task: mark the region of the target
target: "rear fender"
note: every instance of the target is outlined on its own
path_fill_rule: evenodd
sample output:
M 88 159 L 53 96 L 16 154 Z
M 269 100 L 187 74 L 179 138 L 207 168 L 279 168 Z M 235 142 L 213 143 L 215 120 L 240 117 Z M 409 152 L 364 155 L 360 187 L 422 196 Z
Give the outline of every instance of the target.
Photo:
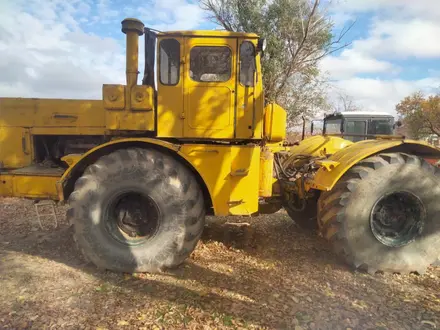
M 428 144 L 419 141 L 407 140 L 393 140 L 386 139 L 382 140 L 368 140 L 359 142 L 342 149 L 330 156 L 328 160 L 332 162 L 333 167 L 324 166 L 328 164 L 322 164 L 314 177 L 306 182 L 307 187 L 323 191 L 330 191 L 346 172 L 355 165 L 362 160 L 379 153 L 401 152 L 419 156 L 425 159 L 432 164 L 440 159 L 440 150 Z

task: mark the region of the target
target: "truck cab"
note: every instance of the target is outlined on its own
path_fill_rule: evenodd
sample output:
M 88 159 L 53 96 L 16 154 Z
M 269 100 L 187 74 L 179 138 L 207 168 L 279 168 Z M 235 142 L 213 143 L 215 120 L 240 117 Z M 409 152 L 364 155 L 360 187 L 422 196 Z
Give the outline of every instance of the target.
M 356 142 L 368 139 L 372 139 L 376 136 L 385 135 L 394 135 L 394 125 L 395 127 L 394 117 L 388 113 L 384 112 L 369 112 L 339 112 L 329 115 L 324 118 L 323 131 L 323 135 L 340 135 L 344 138 L 353 142 Z

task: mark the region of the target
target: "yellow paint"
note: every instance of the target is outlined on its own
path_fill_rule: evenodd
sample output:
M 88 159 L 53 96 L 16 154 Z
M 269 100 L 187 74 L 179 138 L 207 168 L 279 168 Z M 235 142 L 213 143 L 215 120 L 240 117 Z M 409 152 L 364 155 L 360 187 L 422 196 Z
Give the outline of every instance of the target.
M 236 79 L 236 65 L 231 65 L 231 73 L 228 81 L 204 82 L 200 82 L 192 79 L 190 70 L 191 56 L 191 49 L 195 47 L 201 47 L 205 46 L 214 47 L 225 47 L 229 49 L 231 53 L 231 64 L 236 62 L 236 45 L 237 41 L 233 39 L 217 38 L 193 38 L 184 38 L 185 53 L 184 58 L 184 132 L 183 130 L 184 137 L 207 138 L 230 139 L 234 138 L 234 114 Z
M 310 155 L 318 157 L 325 157 L 332 154 L 353 144 L 353 142 L 343 139 L 339 137 L 325 136 L 314 136 L 304 140 L 299 143 L 299 145 L 293 146 L 290 150 L 291 154 L 304 155 Z
M 214 205 L 213 204 L 215 215 L 250 215 L 254 213 L 258 210 L 259 157 L 260 149 L 257 147 L 252 147 L 195 145 L 184 145 L 180 150 L 182 154 L 200 174 L 206 184 Z
M 186 31 L 172 31 L 162 32 L 157 35 L 160 37 L 199 37 L 203 37 L 224 38 L 258 38 L 258 35 L 254 33 L 232 32 L 228 31 L 210 30 L 190 30 Z
M 184 61 L 184 39 L 180 37 L 175 37 L 171 38 L 178 41 L 180 45 L 180 53 L 181 59 L 178 82 L 176 85 L 163 85 L 158 77 L 157 82 L 157 118 L 158 122 L 157 133 L 160 137 L 183 137 L 183 128 L 185 116 L 184 103 L 184 70 L 187 66 Z M 165 37 L 159 37 L 157 42 L 158 48 L 156 56 L 160 60 L 160 44 L 163 40 L 170 39 L 170 37 L 163 36 Z
M 105 84 L 103 87 L 103 98 L 104 108 L 108 110 L 124 110 L 126 105 L 125 100 L 125 85 L 113 85 L 115 84 L 109 85 Z
M 268 148 L 264 148 L 261 153 L 260 160 L 260 173 L 259 196 L 262 197 L 271 197 L 272 193 L 274 174 L 274 156 L 272 152 Z
M 9 196 L 15 196 L 13 188 L 12 176 L 8 175 L 0 174 L 0 196 L 4 197 Z
M 154 112 L 154 103 L 153 98 L 154 92 L 151 86 L 132 86 L 129 96 L 131 101 L 127 103 L 127 95 L 126 91 L 130 87 L 121 85 L 103 85 L 103 103 L 106 110 L 105 113 L 105 120 L 106 128 L 110 130 L 126 130 L 153 131 L 155 123 Z
M 263 127 L 263 93 L 260 58 L 261 54 L 256 54 L 256 71 L 254 87 L 246 87 L 241 84 L 238 77 L 239 67 L 238 61 L 239 57 L 238 50 L 242 42 L 251 41 L 256 47 L 258 40 L 255 34 L 204 33 L 205 32 L 195 33 L 191 32 L 178 34 L 172 32 L 158 34 L 158 46 L 163 40 L 173 39 L 179 42 L 181 59 L 179 67 L 179 78 L 176 85 L 165 85 L 158 78 L 157 115 L 157 137 L 164 137 L 235 139 L 261 139 Z M 190 69 L 192 47 L 204 47 L 228 47 L 231 52 L 231 73 L 229 81 L 219 82 L 200 82 L 192 79 Z M 161 54 L 159 45 L 157 56 L 160 60 Z M 245 37 L 247 38 L 237 38 L 237 36 Z
M 100 128 L 96 127 L 55 127 L 49 129 L 45 127 L 33 127 L 30 129 L 31 135 L 53 135 L 57 136 L 62 135 L 76 135 L 80 136 L 89 135 L 103 135 L 107 132 L 104 127 Z
M 30 127 L 34 129 L 43 128 L 48 132 L 56 134 L 56 132 L 66 128 L 77 128 L 77 131 L 83 134 L 88 134 L 89 128 L 100 128 L 100 132 L 104 133 L 104 109 L 102 101 L 88 100 L 70 100 L 48 99 L 5 98 L 0 98 L 0 127 Z
M 0 127 L 0 168 L 18 168 L 30 165 L 32 160 L 32 147 L 29 129 L 12 127 Z
M 253 86 L 244 86 L 240 81 L 240 62 L 237 66 L 237 75 L 238 75 L 236 87 L 236 113 L 235 124 L 236 128 L 235 137 L 238 139 L 261 139 L 262 135 L 263 123 L 264 97 L 263 92 L 261 66 L 261 53 L 257 53 L 255 58 L 256 62 L 256 73 L 254 77 L 254 82 Z M 238 44 L 237 53 L 238 61 L 240 61 L 240 48 L 243 42 L 251 42 L 256 50 L 258 39 L 254 37 L 253 39 L 239 39 Z
M 229 179 L 230 181 L 230 188 L 228 205 L 230 215 L 252 215 L 258 211 L 259 174 L 260 156 L 260 147 L 245 147 L 233 146 L 235 147 L 230 147 L 232 159 Z M 246 173 L 241 176 L 231 175 L 235 173 Z M 205 169 L 211 171 L 213 169 Z
M 114 131 L 154 131 L 154 111 L 150 111 L 146 112 L 142 111 L 112 111 L 108 110 L 110 111 L 106 111 L 106 125 L 107 129 Z
M 267 140 L 271 142 L 279 142 L 284 140 L 286 136 L 286 128 L 287 116 L 286 112 L 283 108 L 278 105 L 274 103 L 269 103 L 266 107 L 264 111 L 265 112 L 264 119 L 264 135 Z
M 335 161 L 327 160 L 317 160 L 316 163 L 317 165 L 322 167 L 323 169 L 324 170 L 329 171 L 329 172 L 333 170 L 338 166 L 340 165 L 340 163 Z
M 352 144 L 347 147 L 340 150 L 329 157 L 329 161 L 337 162 L 339 165 L 335 167 L 330 171 L 326 170 L 325 166 L 318 170 L 313 180 L 308 181 L 307 184 L 312 188 L 326 191 L 331 190 L 340 178 L 352 167 L 360 161 L 372 155 L 382 152 L 386 152 L 388 149 L 399 146 L 403 146 L 409 154 L 418 154 L 422 149 L 425 154 L 440 157 L 440 150 L 420 141 L 406 140 L 396 140 L 384 139 L 382 140 L 367 140 Z
M 155 131 L 155 120 L 154 91 L 151 86 L 138 85 L 138 76 L 139 38 L 143 33 L 144 24 L 136 19 L 125 19 L 122 23 L 122 30 L 126 35 L 126 85 L 103 85 L 103 102 L 106 110 L 105 115 L 105 125 L 108 130 L 115 131 Z
M 141 86 L 133 86 L 131 93 L 131 109 L 138 111 L 154 111 L 154 89 L 150 86 L 145 86 L 139 85 Z M 154 118 L 153 116 L 152 121 L 153 125 L 154 123 Z M 152 130 L 154 129 L 154 125 L 150 128 Z
M 0 173 L 0 196 L 10 196 L 28 198 L 32 198 L 57 199 L 56 183 L 59 177 L 53 176 L 40 176 L 8 174 Z

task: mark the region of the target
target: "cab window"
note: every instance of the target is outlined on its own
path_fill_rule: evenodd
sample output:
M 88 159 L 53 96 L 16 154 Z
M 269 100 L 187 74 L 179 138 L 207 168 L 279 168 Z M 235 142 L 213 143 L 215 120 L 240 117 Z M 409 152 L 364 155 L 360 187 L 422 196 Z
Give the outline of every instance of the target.
M 325 133 L 328 134 L 340 134 L 341 132 L 341 120 L 339 119 L 337 120 L 326 120 L 325 123 Z
M 366 122 L 364 121 L 348 121 L 347 119 L 345 127 L 345 132 L 343 133 L 348 134 L 363 135 L 365 136 L 347 136 L 346 138 L 354 142 L 361 141 L 365 139 L 366 129 Z
M 192 48 L 190 54 L 190 76 L 192 80 L 199 82 L 225 82 L 231 79 L 231 64 L 232 54 L 230 48 L 223 46 L 197 46 Z
M 240 83 L 247 87 L 253 87 L 254 85 L 256 67 L 255 56 L 255 48 L 253 42 L 246 41 L 241 44 L 240 49 Z
M 368 129 L 368 134 L 375 135 L 392 135 L 393 133 L 393 124 L 391 120 L 387 119 L 383 119 L 381 120 L 372 120 L 369 122 Z
M 160 42 L 160 55 L 159 59 L 160 73 L 160 81 L 162 85 L 178 85 L 180 78 L 180 44 L 177 40 L 173 39 L 165 39 Z

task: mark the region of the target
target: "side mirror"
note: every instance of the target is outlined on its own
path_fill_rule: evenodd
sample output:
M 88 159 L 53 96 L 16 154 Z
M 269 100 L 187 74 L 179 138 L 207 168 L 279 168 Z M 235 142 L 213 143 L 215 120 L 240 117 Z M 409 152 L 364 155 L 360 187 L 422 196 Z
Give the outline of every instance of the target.
M 258 41 L 257 46 L 257 50 L 256 48 L 257 53 L 262 52 L 264 54 L 265 51 L 267 47 L 267 40 L 264 38 L 260 38 Z
M 403 125 L 403 123 L 399 120 L 395 123 L 396 127 L 402 127 Z
M 314 121 L 312 121 L 311 124 L 311 135 L 313 135 L 314 131 Z

